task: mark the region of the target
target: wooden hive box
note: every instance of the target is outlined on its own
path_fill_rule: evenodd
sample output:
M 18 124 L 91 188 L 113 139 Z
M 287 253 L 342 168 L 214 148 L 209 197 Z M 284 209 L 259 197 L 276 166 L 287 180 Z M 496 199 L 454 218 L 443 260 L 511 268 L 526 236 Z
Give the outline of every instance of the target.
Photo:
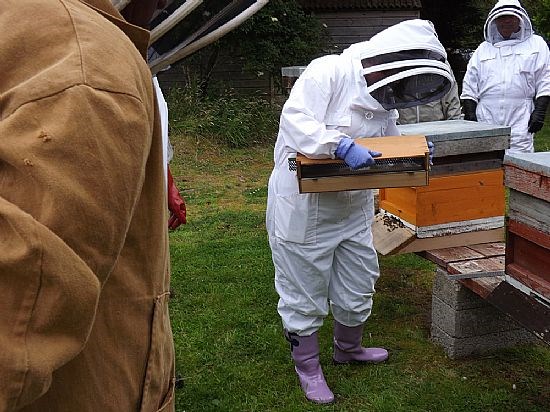
M 449 120 L 403 125 L 397 126 L 402 135 L 424 135 L 428 141 L 434 142 L 433 164 L 430 171 L 430 176 L 449 175 L 455 175 L 461 173 L 471 173 L 477 171 L 493 170 L 501 168 L 505 150 L 508 149 L 511 130 L 509 126 L 501 126 L 462 120 Z
M 305 70 L 307 66 L 290 66 L 281 68 L 281 73 L 282 85 L 287 94 L 288 94 L 299 77 Z
M 425 228 L 432 226 L 476 220 L 485 220 L 495 217 L 503 217 L 505 210 L 505 194 L 502 169 L 471 173 L 465 173 L 457 175 L 434 177 L 430 178 L 429 185 L 422 187 L 401 188 L 397 190 L 384 189 L 380 191 L 380 207 L 416 227 Z
M 504 159 L 505 171 L 505 185 L 510 189 L 509 198 L 509 207 L 507 227 L 506 254 L 506 273 L 507 281 L 527 293 L 536 295 L 550 303 L 550 153 L 546 152 L 539 153 L 517 153 L 506 155 Z
M 292 170 L 296 169 L 299 189 L 299 193 L 315 193 L 354 190 L 370 189 L 384 187 L 395 187 L 424 186 L 428 184 L 429 178 L 429 153 L 425 136 L 414 136 L 391 136 L 355 139 L 355 143 L 381 153 L 380 157 L 375 158 L 375 164 L 367 168 L 352 170 L 341 159 L 310 159 L 299 153 L 295 159 L 289 159 L 289 166 Z
M 380 190 L 379 205 L 381 212 L 401 221 L 400 224 L 409 228 L 414 238 L 396 247 L 392 247 L 392 241 L 388 241 L 387 227 L 378 231 L 378 235 L 385 237 L 384 241 L 375 239 L 375 245 L 381 254 L 412 252 L 420 251 L 426 248 L 451 247 L 487 242 L 498 242 L 504 240 L 505 192 L 502 162 L 505 150 L 509 147 L 510 128 L 474 122 L 458 120 L 430 122 L 398 126 L 403 135 L 423 133 L 427 140 L 434 143 L 434 153 L 433 164 L 431 168 L 429 185 L 424 187 L 386 188 Z M 386 243 L 385 247 L 380 246 L 382 242 Z M 377 219 L 384 220 L 384 216 Z

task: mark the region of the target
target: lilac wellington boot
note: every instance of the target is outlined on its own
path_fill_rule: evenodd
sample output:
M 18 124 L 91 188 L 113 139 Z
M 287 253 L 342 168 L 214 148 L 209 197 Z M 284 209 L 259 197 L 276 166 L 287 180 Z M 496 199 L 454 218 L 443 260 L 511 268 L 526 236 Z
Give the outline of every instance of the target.
M 285 331 L 285 336 L 291 345 L 291 352 L 295 365 L 295 369 L 301 385 L 307 399 L 318 404 L 327 404 L 334 402 L 334 395 L 327 385 L 319 361 L 319 353 L 318 336 L 316 332 L 309 336 L 301 336 Z
M 334 362 L 339 364 L 352 363 L 379 363 L 385 361 L 388 357 L 388 351 L 382 348 L 365 348 L 361 346 L 362 334 L 364 325 L 360 325 L 355 327 L 348 327 L 335 321 L 334 324 L 334 351 L 333 358 Z

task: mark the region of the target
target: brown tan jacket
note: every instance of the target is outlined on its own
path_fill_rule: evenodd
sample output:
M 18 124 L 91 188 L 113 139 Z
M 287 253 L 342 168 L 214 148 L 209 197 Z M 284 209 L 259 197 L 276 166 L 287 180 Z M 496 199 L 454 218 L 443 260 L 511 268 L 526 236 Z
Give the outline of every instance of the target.
M 0 5 L 0 159 L 0 371 L 0 411 L 85 412 L 173 410 L 174 351 L 168 315 L 169 281 L 166 199 L 164 187 L 160 128 L 149 71 L 142 57 L 148 42 L 148 32 L 125 23 L 107 0 L 88 0 L 104 12 L 77 0 L 1 0 Z

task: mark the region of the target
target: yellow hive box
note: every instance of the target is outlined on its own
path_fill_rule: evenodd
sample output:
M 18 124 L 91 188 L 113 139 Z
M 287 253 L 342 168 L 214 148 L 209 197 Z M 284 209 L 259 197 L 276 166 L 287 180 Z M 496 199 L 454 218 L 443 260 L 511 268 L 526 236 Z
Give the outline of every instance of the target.
M 393 188 L 381 189 L 379 194 L 380 208 L 415 226 L 430 226 L 456 222 L 484 219 L 499 216 L 504 216 L 505 210 L 505 192 L 502 169 L 492 170 L 454 175 L 431 177 L 427 186 L 406 188 Z

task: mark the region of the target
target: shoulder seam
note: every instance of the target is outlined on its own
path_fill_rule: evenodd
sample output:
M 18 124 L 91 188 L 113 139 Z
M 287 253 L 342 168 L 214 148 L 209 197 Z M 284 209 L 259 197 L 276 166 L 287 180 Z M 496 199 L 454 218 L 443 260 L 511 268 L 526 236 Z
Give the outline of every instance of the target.
M 83 83 L 87 84 L 87 81 L 84 67 L 83 56 L 79 34 L 76 27 L 73 16 L 71 12 L 67 6 L 64 0 L 59 0 L 65 9 L 71 21 L 72 27 L 77 45 L 79 54 L 80 68 L 81 79 Z
M 98 91 L 112 94 L 125 96 L 135 100 L 139 102 L 140 104 L 144 104 L 144 100 L 139 97 L 132 94 L 119 91 L 112 90 L 93 87 L 86 83 L 76 83 L 69 86 L 45 95 L 38 97 L 34 99 L 23 102 L 14 108 L 2 118 L 2 120 L 6 119 L 13 114 L 22 107 L 28 104 L 31 104 L 55 96 L 73 88 L 83 86 L 95 91 Z

